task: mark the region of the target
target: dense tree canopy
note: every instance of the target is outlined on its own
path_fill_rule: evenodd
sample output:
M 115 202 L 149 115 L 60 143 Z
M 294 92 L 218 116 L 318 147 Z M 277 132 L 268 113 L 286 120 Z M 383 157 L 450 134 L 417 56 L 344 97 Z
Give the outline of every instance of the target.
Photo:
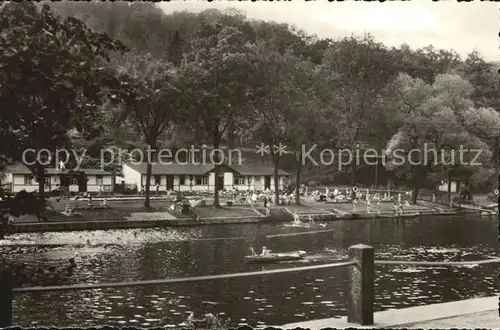
M 15 160 L 22 160 L 23 152 L 26 148 L 32 148 L 36 151 L 47 149 L 54 152 L 57 147 L 67 146 L 70 142 L 66 132 L 72 128 L 76 128 L 86 137 L 91 137 L 101 133 L 101 128 L 98 124 L 102 115 L 101 105 L 116 84 L 115 72 L 106 65 L 110 52 L 119 52 L 127 50 L 123 44 L 110 38 L 106 35 L 94 32 L 83 23 L 72 17 L 63 20 L 53 12 L 47 4 L 37 8 L 33 3 L 8 3 L 0 8 L 0 48 L 3 50 L 0 55 L 0 101 L 5 108 L 0 115 L 1 134 L 9 141 L 8 146 L 3 142 L 2 153 Z M 39 183 L 39 195 L 43 203 L 44 179 L 44 163 L 34 162 L 32 168 Z M 46 161 L 50 164 L 50 155 Z
M 264 139 L 266 144 L 287 144 L 290 152 L 281 159 L 273 158 L 276 169 L 282 165 L 297 171 L 297 183 L 319 178 L 327 183 L 333 175 L 320 176 L 328 166 L 319 166 L 301 174 L 300 146 L 315 143 L 330 148 L 344 147 L 354 148 L 358 143 L 380 151 L 385 145 L 390 151 L 400 147 L 403 159 L 414 157 L 409 150 L 433 147 L 439 150 L 437 165 L 415 166 L 407 163 L 398 166 L 390 156 L 385 168 L 400 177 L 402 184 L 413 188 L 415 201 L 422 186 L 435 186 L 438 180 L 456 178 L 490 190 L 498 173 L 499 93 L 494 67 L 475 52 L 463 60 L 454 52 L 427 47 L 415 50 L 406 45 L 390 48 L 369 36 L 320 39 L 288 25 L 247 19 L 242 12 L 209 10 L 198 13 L 179 12 L 166 15 L 156 4 L 140 3 L 64 2 L 36 5 L 28 3 L 10 3 L 2 7 L 0 45 L 4 51 L 0 55 L 0 98 L 5 109 L 0 115 L 2 156 L 19 159 L 22 149 L 28 145 L 41 149 L 74 143 L 83 146 L 106 147 L 126 143 L 134 146 L 161 145 L 172 140 L 179 146 L 187 141 L 219 147 L 237 140 L 244 142 Z M 453 150 L 462 148 L 482 149 L 482 166 L 451 165 L 446 162 Z M 346 172 L 351 184 L 371 184 L 356 173 L 367 166 L 354 163 Z M 95 160 L 95 155 L 89 155 L 89 163 Z M 215 205 L 219 204 L 216 190 Z M 56 16 L 49 7 L 63 17 Z

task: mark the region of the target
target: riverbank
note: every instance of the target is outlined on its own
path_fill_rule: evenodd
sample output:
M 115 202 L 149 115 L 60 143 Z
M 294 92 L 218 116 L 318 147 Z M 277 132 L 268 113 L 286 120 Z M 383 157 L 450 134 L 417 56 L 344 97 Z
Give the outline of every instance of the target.
M 34 217 L 26 216 L 15 220 L 11 232 L 15 233 L 69 231 L 119 229 L 167 227 L 190 226 L 226 224 L 240 224 L 274 222 L 288 222 L 293 221 L 294 215 L 298 215 L 301 220 L 306 222 L 313 218 L 315 222 L 356 219 L 394 218 L 393 203 L 381 203 L 379 212 L 375 209 L 367 209 L 364 202 L 360 202 L 354 211 L 351 203 L 329 203 L 304 200 L 302 205 L 275 206 L 271 208 L 270 216 L 266 216 L 266 212 L 262 205 L 256 206 L 242 205 L 226 206 L 219 208 L 207 205 L 194 207 L 190 213 L 181 215 L 170 211 L 170 201 L 157 199 L 151 201 L 151 209 L 146 211 L 142 206 L 142 200 L 109 201 L 106 206 L 97 206 L 90 210 L 85 201 L 70 201 L 80 214 L 75 216 L 66 216 L 61 213 L 69 202 L 62 201 L 54 205 L 47 221 L 39 221 Z M 399 218 L 414 218 L 428 216 L 443 216 L 460 214 L 462 211 L 433 203 L 421 201 L 418 205 L 405 205 Z
M 407 308 L 374 313 L 374 325 L 370 326 L 361 326 L 347 322 L 346 317 L 342 318 L 332 318 L 300 322 L 283 325 L 278 327 L 285 329 L 303 328 L 308 329 L 341 328 L 410 328 L 417 329 L 470 328 L 499 329 L 499 317 L 498 310 L 499 296 L 478 298 L 460 301 Z

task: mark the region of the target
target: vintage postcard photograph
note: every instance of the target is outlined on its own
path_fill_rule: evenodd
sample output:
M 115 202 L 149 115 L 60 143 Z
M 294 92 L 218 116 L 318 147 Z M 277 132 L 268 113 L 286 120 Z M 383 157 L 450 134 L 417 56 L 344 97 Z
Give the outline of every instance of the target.
M 76 328 L 246 329 L 402 328 L 415 329 L 500 328 L 499 182 L 500 134 L 500 5 L 490 1 L 179 1 L 7 1 L 0 4 L 0 270 L 0 328 Z

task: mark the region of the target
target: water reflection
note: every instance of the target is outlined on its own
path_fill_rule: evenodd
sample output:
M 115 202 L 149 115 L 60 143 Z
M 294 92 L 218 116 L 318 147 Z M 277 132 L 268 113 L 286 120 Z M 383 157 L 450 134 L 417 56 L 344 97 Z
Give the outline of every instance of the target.
M 73 283 L 94 283 L 205 275 L 299 266 L 345 259 L 349 245 L 360 243 L 370 244 L 376 247 L 376 259 L 424 260 L 476 260 L 497 256 L 496 223 L 493 219 L 440 217 L 435 219 L 344 221 L 331 222 L 325 229 L 334 229 L 332 233 L 264 238 L 268 235 L 297 232 L 305 229 L 285 227 L 281 224 L 219 226 L 193 228 L 128 230 L 14 235 L 0 245 L 0 261 L 14 268 L 27 264 L 42 267 L 48 264 L 64 264 L 68 257 L 78 251 L 78 267 L 69 281 Z M 14 324 L 22 326 L 84 326 L 105 325 L 149 327 L 156 326 L 177 326 L 186 320 L 187 314 L 192 311 L 197 317 L 212 312 L 234 325 L 276 325 L 308 319 L 342 316 L 346 314 L 345 299 L 346 269 L 325 269 L 315 271 L 158 286 L 20 295 L 14 301 Z M 465 267 L 377 266 L 375 288 L 376 293 L 375 310 L 407 307 L 491 295 L 499 293 L 495 278 L 498 264 Z M 244 263 L 243 256 L 248 254 L 250 245 L 259 248 L 264 244 L 273 251 L 307 250 L 312 256 L 302 263 L 289 263 L 270 265 L 249 265 Z

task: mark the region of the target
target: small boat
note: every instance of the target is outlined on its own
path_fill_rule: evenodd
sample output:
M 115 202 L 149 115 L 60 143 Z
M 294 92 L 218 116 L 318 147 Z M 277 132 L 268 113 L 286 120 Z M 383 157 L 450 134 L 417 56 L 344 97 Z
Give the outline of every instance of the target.
M 309 228 L 312 226 L 308 223 L 306 223 L 302 222 L 298 223 L 292 222 L 294 223 L 287 223 L 283 225 L 286 227 L 290 227 L 305 228 Z
M 293 251 L 295 252 L 274 253 L 270 253 L 265 256 L 258 255 L 250 256 L 245 256 L 245 262 L 250 263 L 262 263 L 277 262 L 284 261 L 301 260 L 306 256 L 307 252 L 305 251 Z

